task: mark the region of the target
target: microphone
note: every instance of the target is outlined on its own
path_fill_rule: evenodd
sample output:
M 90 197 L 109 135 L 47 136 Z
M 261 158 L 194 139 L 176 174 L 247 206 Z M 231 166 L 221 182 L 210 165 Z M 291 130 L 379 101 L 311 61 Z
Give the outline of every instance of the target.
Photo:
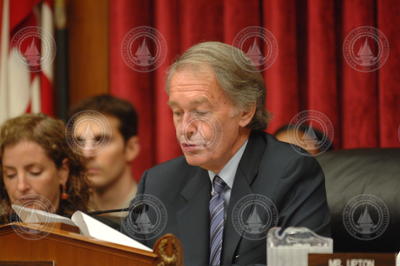
M 129 208 L 120 208 L 122 209 L 118 209 L 102 210 L 89 212 L 86 214 L 92 215 L 96 215 L 109 213 L 122 212 L 129 211 Z

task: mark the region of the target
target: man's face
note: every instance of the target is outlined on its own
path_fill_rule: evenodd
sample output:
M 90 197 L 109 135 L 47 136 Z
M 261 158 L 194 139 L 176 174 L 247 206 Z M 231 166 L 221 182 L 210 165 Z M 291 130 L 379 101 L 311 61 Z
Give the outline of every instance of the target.
M 176 135 L 187 162 L 192 165 L 199 166 L 205 169 L 216 171 L 221 169 L 226 162 L 233 156 L 239 140 L 239 132 L 243 122 L 238 111 L 228 97 L 219 86 L 212 71 L 208 69 L 201 71 L 195 71 L 188 69 L 184 69 L 175 73 L 172 77 L 170 85 L 169 98 L 169 104 L 173 113 L 173 119 L 176 130 Z
M 75 139 L 79 144 L 80 151 L 86 159 L 86 166 L 88 173 L 88 177 L 92 187 L 96 189 L 103 189 L 115 182 L 123 173 L 126 167 L 130 167 L 126 164 L 129 161 L 123 137 L 119 131 L 119 121 L 114 117 L 106 115 L 92 117 L 85 115 L 83 115 L 76 120 L 73 134 Z

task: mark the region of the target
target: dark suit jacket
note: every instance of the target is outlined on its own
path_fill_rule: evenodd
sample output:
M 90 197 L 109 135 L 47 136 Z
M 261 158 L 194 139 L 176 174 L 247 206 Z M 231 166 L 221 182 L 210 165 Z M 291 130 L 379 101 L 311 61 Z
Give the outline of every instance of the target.
M 246 195 L 252 193 L 264 195 L 273 201 L 279 211 L 279 218 L 278 225 L 283 227 L 294 226 L 305 226 L 322 235 L 330 236 L 330 217 L 327 204 L 324 177 L 322 170 L 314 158 L 300 155 L 290 145 L 278 141 L 270 135 L 262 132 L 252 132 L 245 150 L 238 167 L 231 193 L 224 229 L 223 248 L 221 261 L 223 265 L 241 265 L 266 264 L 266 240 L 251 240 L 241 237 L 234 228 L 232 221 L 232 209 L 236 202 Z M 209 206 L 211 183 L 207 171 L 202 168 L 188 165 L 184 157 L 180 157 L 154 167 L 145 172 L 142 178 L 137 193 L 151 194 L 161 200 L 167 209 L 168 221 L 166 228 L 160 235 L 167 233 L 173 233 L 182 241 L 184 252 L 184 261 L 186 266 L 207 265 L 209 257 Z M 152 247 L 156 239 L 141 242 Z

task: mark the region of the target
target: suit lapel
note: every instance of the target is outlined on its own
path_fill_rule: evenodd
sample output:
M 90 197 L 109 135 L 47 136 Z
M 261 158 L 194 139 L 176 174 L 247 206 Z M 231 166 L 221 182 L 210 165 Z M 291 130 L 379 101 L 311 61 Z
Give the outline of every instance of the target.
M 209 252 L 208 248 L 209 244 L 209 211 L 208 209 L 210 197 L 211 185 L 207 171 L 200 168 L 197 168 L 184 187 L 181 192 L 182 202 L 181 206 L 178 206 L 177 217 L 180 238 L 183 244 L 184 250 L 185 265 L 204 265 L 208 264 L 208 257 Z
M 258 173 L 259 165 L 265 149 L 266 143 L 261 135 L 264 133 L 254 132 L 250 135 L 247 146 L 240 161 L 235 177 L 228 208 L 227 217 L 224 230 L 223 251 L 222 265 L 228 265 L 232 264 L 232 260 L 236 250 L 242 238 L 233 226 L 232 217 L 232 211 L 237 202 L 245 196 L 252 193 L 252 189 L 251 186 Z

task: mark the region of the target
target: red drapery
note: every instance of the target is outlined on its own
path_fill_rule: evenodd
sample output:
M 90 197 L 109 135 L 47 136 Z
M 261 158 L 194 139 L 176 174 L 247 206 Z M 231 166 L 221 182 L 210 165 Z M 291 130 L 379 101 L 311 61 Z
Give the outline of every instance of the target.
M 316 110 L 325 114 L 334 125 L 334 148 L 381 147 L 399 147 L 400 105 L 400 27 L 400 3 L 396 0 L 360 0 L 340 1 L 310 0 L 306 1 L 286 0 L 216 0 L 172 0 L 168 1 L 160 0 L 145 1 L 139 0 L 119 0 L 110 2 L 110 90 L 112 94 L 127 99 L 133 103 L 139 112 L 140 120 L 140 136 L 142 147 L 141 155 L 134 163 L 134 174 L 137 179 L 145 169 L 181 154 L 175 139 L 175 134 L 170 112 L 167 106 L 167 96 L 164 90 L 164 76 L 167 68 L 177 56 L 196 43 L 204 41 L 220 41 L 230 44 L 241 30 L 249 26 L 260 26 L 269 30 L 276 38 L 279 48 L 279 53 L 274 64 L 263 72 L 267 88 L 267 109 L 273 113 L 273 118 L 267 131 L 272 133 L 279 127 L 287 123 L 298 113 L 303 110 Z M 342 48 L 345 38 L 351 31 L 360 26 L 375 26 L 386 36 L 390 46 L 390 56 L 380 69 L 370 72 L 361 72 L 354 69 L 345 61 Z M 121 56 L 121 46 L 125 35 L 132 29 L 140 26 L 150 26 L 156 28 L 166 40 L 166 59 L 160 67 L 153 71 L 144 73 L 136 71 L 127 66 Z

